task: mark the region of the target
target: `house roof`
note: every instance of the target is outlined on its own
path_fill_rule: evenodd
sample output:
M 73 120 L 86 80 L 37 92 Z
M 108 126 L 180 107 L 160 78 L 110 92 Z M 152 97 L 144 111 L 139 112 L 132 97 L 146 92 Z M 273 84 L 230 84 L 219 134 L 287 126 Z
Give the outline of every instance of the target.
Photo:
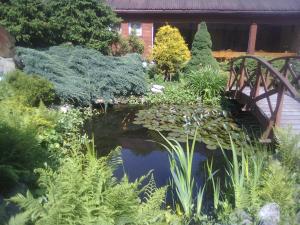
M 296 13 L 300 12 L 300 0 L 107 0 L 109 5 L 117 12 L 126 13 L 141 13 L 145 12 L 150 13 L 222 13 L 239 13 L 270 14 L 275 14 L 279 13 L 281 14 Z

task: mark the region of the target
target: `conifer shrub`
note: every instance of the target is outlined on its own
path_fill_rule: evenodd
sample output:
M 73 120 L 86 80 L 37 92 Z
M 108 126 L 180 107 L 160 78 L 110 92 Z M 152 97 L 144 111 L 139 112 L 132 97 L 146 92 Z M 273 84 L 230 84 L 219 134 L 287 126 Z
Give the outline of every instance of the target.
M 169 25 L 161 27 L 156 35 L 154 46 L 152 54 L 153 59 L 157 64 L 159 70 L 165 76 L 165 80 L 171 80 L 172 76 L 178 72 L 185 64 L 190 58 L 190 52 L 185 42 L 178 29 Z
M 145 93 L 147 89 L 144 70 L 142 64 L 142 58 L 137 54 L 129 54 L 123 57 L 104 56 L 96 50 L 70 46 L 57 46 L 44 50 L 37 50 L 26 48 L 17 48 L 18 54 L 25 66 L 24 71 L 30 74 L 38 74 L 47 79 L 53 83 L 57 94 L 62 102 L 70 102 L 81 105 L 88 105 L 92 102 L 100 98 L 108 101 L 118 96 L 141 95 Z
M 5 79 L 10 87 L 11 87 L 15 95 L 23 99 L 24 103 L 25 103 L 31 106 L 38 106 L 41 101 L 46 105 L 49 105 L 54 102 L 55 98 L 55 93 L 54 86 L 52 83 L 45 79 L 36 75 L 30 76 L 20 71 L 15 71 L 6 75 Z
M 133 33 L 134 34 L 130 34 L 129 37 L 125 37 L 119 36 L 118 41 L 112 45 L 112 54 L 115 56 L 121 56 L 125 55 L 129 53 L 134 53 L 143 54 L 144 52 L 144 43 L 138 36 Z
M 70 42 L 74 44 L 96 49 L 104 53 L 109 53 L 111 44 L 117 37 L 117 32 L 112 28 L 117 25 L 120 21 L 112 10 L 104 0 L 62 0 L 58 1 L 54 0 L 8 0 L 6 1 L 1 1 L 0 8 L 0 25 L 3 25 L 16 39 L 17 45 L 27 47 L 46 47 L 61 44 L 66 42 Z
M 218 63 L 212 54 L 212 43 L 210 34 L 207 29 L 206 23 L 202 22 L 196 34 L 195 35 L 191 51 L 191 59 L 185 68 L 187 72 L 197 70 L 202 66 L 210 66 L 215 69 L 219 69 L 219 67 Z

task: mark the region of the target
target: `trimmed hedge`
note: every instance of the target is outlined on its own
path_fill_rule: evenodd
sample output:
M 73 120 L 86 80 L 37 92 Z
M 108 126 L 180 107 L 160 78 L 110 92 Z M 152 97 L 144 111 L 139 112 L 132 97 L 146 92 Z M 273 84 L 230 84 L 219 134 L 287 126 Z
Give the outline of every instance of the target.
M 118 96 L 141 95 L 145 93 L 147 89 L 147 84 L 145 78 L 145 74 L 142 63 L 142 58 L 137 54 L 131 54 L 121 57 L 104 56 L 96 50 L 70 46 L 55 46 L 45 50 L 37 50 L 26 48 L 17 48 L 17 53 L 24 64 L 24 72 L 31 74 L 38 74 L 52 82 L 55 86 L 56 92 L 62 102 L 70 102 L 82 105 L 87 105 L 100 98 L 108 101 Z

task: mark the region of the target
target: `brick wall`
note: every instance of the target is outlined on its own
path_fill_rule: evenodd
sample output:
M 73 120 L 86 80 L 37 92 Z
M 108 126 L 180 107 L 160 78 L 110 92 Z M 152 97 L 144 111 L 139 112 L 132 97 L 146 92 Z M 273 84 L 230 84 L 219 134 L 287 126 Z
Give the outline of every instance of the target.
M 144 56 L 146 57 L 150 56 L 152 50 L 153 44 L 153 33 L 152 35 L 153 29 L 153 23 L 152 23 L 146 22 L 148 23 L 142 23 L 142 38 L 144 42 L 145 49 L 144 50 Z
M 140 38 L 143 40 L 145 48 L 144 50 L 144 54 L 142 54 L 146 57 L 149 57 L 151 53 L 153 45 L 153 39 L 152 41 L 153 35 L 153 23 L 149 22 L 141 22 L 142 30 L 142 35 Z M 121 25 L 121 33 L 124 37 L 128 37 L 129 33 L 129 23 L 127 22 L 123 22 Z

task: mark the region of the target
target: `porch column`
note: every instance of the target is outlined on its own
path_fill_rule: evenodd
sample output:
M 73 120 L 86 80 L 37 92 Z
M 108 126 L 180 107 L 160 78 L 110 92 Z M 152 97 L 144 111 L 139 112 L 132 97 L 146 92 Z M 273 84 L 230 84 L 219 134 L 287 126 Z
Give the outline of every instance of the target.
M 256 39 L 257 33 L 257 25 L 256 23 L 252 23 L 250 26 L 249 33 L 248 45 L 247 54 L 254 54 L 255 52 Z
M 154 36 L 154 27 L 153 22 L 142 22 L 142 38 L 144 42 L 144 56 L 146 57 L 150 56 L 150 55 L 152 51 Z

